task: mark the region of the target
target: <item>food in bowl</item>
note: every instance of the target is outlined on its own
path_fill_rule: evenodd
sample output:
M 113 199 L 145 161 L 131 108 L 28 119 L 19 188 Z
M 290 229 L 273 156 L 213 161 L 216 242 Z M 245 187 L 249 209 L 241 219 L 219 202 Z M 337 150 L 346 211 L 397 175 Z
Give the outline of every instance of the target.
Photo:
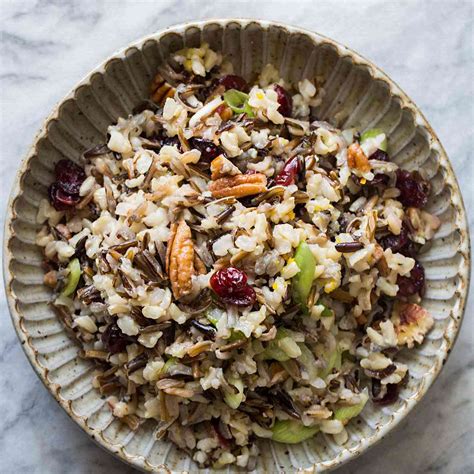
M 340 130 L 312 115 L 324 92 L 316 80 L 305 79 L 297 84 L 285 83 L 273 66 L 267 65 L 254 84 L 233 73 L 230 62 L 206 45 L 179 51 L 161 68 L 151 85 L 151 96 L 129 116 L 108 127 L 108 140 L 83 153 L 80 164 L 64 159 L 55 165 L 55 179 L 39 208 L 37 244 L 44 248 L 46 272 L 44 282 L 54 289 L 53 307 L 81 348 L 81 355 L 97 364 L 94 383 L 114 414 L 135 431 L 148 420 L 156 420 L 155 437 L 170 439 L 201 465 L 254 467 L 258 453 L 257 437 L 284 443 L 299 443 L 321 432 L 332 435 L 337 443 L 344 444 L 349 436 L 344 426 L 370 403 L 380 406 L 397 402 L 398 393 L 409 376 L 407 366 L 397 360 L 398 351 L 422 343 L 434 320 L 420 304 L 424 288 L 424 269 L 417 256 L 441 224 L 438 218 L 424 210 L 431 186 L 421 173 L 406 171 L 390 160 L 390 144 L 384 130 Z

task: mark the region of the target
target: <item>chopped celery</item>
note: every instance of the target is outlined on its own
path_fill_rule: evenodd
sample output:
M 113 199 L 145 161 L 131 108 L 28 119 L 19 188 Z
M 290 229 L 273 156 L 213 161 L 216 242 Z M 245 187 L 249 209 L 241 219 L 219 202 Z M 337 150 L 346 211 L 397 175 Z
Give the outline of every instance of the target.
M 238 408 L 242 402 L 244 397 L 244 386 L 242 381 L 239 377 L 235 376 L 229 376 L 228 379 L 228 383 L 236 388 L 238 392 L 236 394 L 230 393 L 225 393 L 224 399 L 228 406 L 234 409 Z
M 361 135 L 360 139 L 360 143 L 363 144 L 366 140 L 375 138 L 380 135 L 385 133 L 380 129 L 375 129 L 377 128 L 373 129 L 370 129 L 366 131 Z M 387 138 L 385 137 L 383 141 L 380 143 L 379 148 L 380 149 L 385 152 L 387 151 L 388 145 Z
M 300 355 L 299 345 L 293 339 L 293 331 L 283 328 L 278 328 L 276 338 L 269 343 L 262 354 L 265 361 L 266 360 L 270 359 L 282 362 L 287 361 L 291 358 L 294 358 Z
M 212 325 L 216 327 L 221 315 L 219 310 L 215 308 L 210 308 L 206 313 L 206 317 Z
M 245 334 L 240 331 L 232 330 L 231 331 L 230 337 L 226 340 L 230 342 L 235 342 L 246 338 Z
M 334 350 L 325 357 L 327 364 L 325 368 L 320 370 L 319 377 L 324 379 L 330 374 L 331 374 L 333 369 L 340 370 L 342 363 L 342 352 L 337 348 Z
M 301 349 L 301 354 L 298 358 L 298 360 L 305 369 L 308 374 L 309 380 L 312 381 L 319 377 L 318 369 L 317 368 L 316 359 L 312 351 L 303 343 L 299 343 L 300 351 Z
M 161 369 L 159 373 L 163 375 L 168 373 L 172 367 L 173 366 L 178 363 L 176 357 L 170 357 L 165 363 Z
M 82 273 L 80 265 L 79 259 L 76 258 L 70 261 L 67 268 L 69 272 L 66 285 L 62 291 L 60 296 L 69 296 L 74 293 L 77 286 Z
M 230 89 L 224 93 L 224 99 L 227 104 L 234 112 L 238 114 L 245 113 L 250 117 L 254 117 L 252 109 L 248 103 L 249 95 L 243 92 L 239 91 L 235 89 Z
M 307 300 L 313 283 L 316 265 L 315 259 L 308 245 L 303 241 L 298 247 L 295 253 L 294 260 L 300 270 L 293 278 L 292 282 L 293 296 L 294 301 L 300 304 L 302 310 L 306 315 L 308 311 L 307 304 Z
M 346 421 L 359 415 L 367 403 L 368 397 L 365 393 L 361 393 L 362 400 L 358 404 L 351 406 L 344 406 L 338 407 L 334 409 L 334 419 L 342 421 Z
M 277 420 L 272 429 L 273 434 L 272 436 L 272 440 L 282 443 L 295 444 L 301 442 L 314 436 L 319 431 L 319 427 L 315 426 L 310 427 L 304 426 L 301 422 L 293 420 Z

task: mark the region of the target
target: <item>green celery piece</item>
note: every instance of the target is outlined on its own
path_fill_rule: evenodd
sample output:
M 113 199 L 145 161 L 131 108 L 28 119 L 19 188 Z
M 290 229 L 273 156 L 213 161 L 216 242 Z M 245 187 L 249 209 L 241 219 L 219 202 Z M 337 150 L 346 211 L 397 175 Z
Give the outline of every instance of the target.
M 280 348 L 278 341 L 288 337 L 288 338 L 292 338 L 292 331 L 285 328 L 278 328 L 276 336 L 274 340 L 270 341 L 268 345 L 262 354 L 264 360 L 276 360 L 280 362 L 284 362 L 289 360 L 290 356 L 286 352 Z
M 303 343 L 298 343 L 299 346 L 302 353 L 297 359 L 306 370 L 311 381 L 315 380 L 319 375 L 315 357 L 311 350 Z
M 235 89 L 230 89 L 224 93 L 224 99 L 226 103 L 233 111 L 233 112 L 238 114 L 245 113 L 250 117 L 254 117 L 252 109 L 248 103 L 249 95 L 243 92 L 239 91 Z
M 319 377 L 325 379 L 332 371 L 335 367 L 338 371 L 342 364 L 342 352 L 337 348 L 329 354 L 327 358 L 327 367 L 320 370 Z
M 69 296 L 74 293 L 80 279 L 82 272 L 80 265 L 79 259 L 75 258 L 69 262 L 67 269 L 70 271 L 67 278 L 67 283 L 61 293 L 62 296 Z
M 263 360 L 276 360 L 280 362 L 288 361 L 290 358 L 288 354 L 278 347 L 276 341 L 271 341 L 262 354 L 263 356 Z
M 232 376 L 228 378 L 228 383 L 233 386 L 238 390 L 238 394 L 225 393 L 224 399 L 228 406 L 233 409 L 237 409 L 243 401 L 244 395 L 244 386 L 242 380 L 238 377 Z
M 277 420 L 272 429 L 273 434 L 272 436 L 272 440 L 282 443 L 293 444 L 299 443 L 312 437 L 319 431 L 319 427 L 306 427 L 300 422 L 293 420 Z
M 307 300 L 313 283 L 316 265 L 316 261 L 308 245 L 304 242 L 299 244 L 299 245 L 295 253 L 294 259 L 300 270 L 292 279 L 293 298 L 295 302 L 300 304 L 302 311 L 306 314 L 308 313 Z
M 245 336 L 241 331 L 237 331 L 231 330 L 231 334 L 229 338 L 227 340 L 230 342 L 234 342 L 245 338 Z M 211 310 L 206 313 L 206 317 L 211 324 L 215 327 L 217 327 L 217 322 L 218 324 L 219 319 L 212 316 L 211 312 L 213 311 Z
M 161 369 L 160 372 L 160 374 L 164 375 L 168 373 L 171 367 L 177 363 L 177 358 L 175 357 L 170 357 L 165 363 Z
M 359 415 L 365 406 L 368 400 L 368 396 L 364 396 L 359 404 L 351 406 L 344 406 L 338 407 L 334 409 L 334 419 L 342 421 L 346 421 Z
M 360 139 L 360 143 L 363 144 L 367 139 L 371 139 L 376 137 L 381 134 L 385 132 L 384 131 L 380 129 L 374 128 L 375 129 L 370 129 L 366 131 L 361 135 Z M 385 152 L 387 152 L 388 144 L 387 138 L 385 136 L 385 138 L 380 145 L 380 149 Z

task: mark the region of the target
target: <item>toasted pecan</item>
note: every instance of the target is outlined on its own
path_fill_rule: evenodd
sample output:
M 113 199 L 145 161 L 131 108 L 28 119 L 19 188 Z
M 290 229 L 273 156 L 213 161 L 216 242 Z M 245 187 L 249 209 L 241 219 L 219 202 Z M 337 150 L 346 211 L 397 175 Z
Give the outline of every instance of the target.
M 267 180 L 265 175 L 261 173 L 257 173 L 253 174 L 244 174 L 228 177 L 221 178 L 211 182 L 209 188 L 214 198 L 233 197 L 238 198 L 257 194 L 266 191 L 266 186 Z
M 192 240 L 191 229 L 183 219 L 178 223 L 174 223 L 171 228 L 171 233 L 168 244 L 166 259 L 166 268 L 171 284 L 173 294 L 176 299 L 180 299 L 181 297 L 185 296 L 191 292 L 192 284 L 192 276 L 196 274 L 195 265 L 194 246 Z
M 349 167 L 358 170 L 362 172 L 366 172 L 370 171 L 371 167 L 368 158 L 365 154 L 362 149 L 358 143 L 354 143 L 347 149 L 347 162 Z
M 241 171 L 231 162 L 221 154 L 212 161 L 210 166 L 211 172 L 211 179 L 215 181 L 220 178 L 225 177 L 233 176 L 241 174 Z

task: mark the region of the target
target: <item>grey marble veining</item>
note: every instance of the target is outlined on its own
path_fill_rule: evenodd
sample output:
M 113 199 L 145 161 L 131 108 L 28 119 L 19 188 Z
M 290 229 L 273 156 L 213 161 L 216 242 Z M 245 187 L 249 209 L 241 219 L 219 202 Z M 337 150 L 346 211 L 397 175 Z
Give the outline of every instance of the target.
M 461 187 L 471 223 L 474 219 L 473 167 L 472 162 L 474 110 L 473 99 L 473 43 L 474 3 L 470 1 L 371 1 L 367 0 L 335 1 L 216 1 L 212 2 L 172 0 L 134 2 L 122 1 L 24 1 L 0 0 L 1 51 L 0 56 L 0 86 L 1 148 L 0 199 L 4 206 L 19 162 L 47 114 L 80 78 L 115 50 L 142 36 L 161 28 L 188 20 L 235 16 L 283 21 L 317 31 L 348 45 L 377 64 L 409 94 L 421 108 L 438 134 L 452 161 Z M 135 472 L 94 445 L 47 393 L 29 365 L 16 339 L 1 289 L 0 353 L 0 473 L 88 473 Z M 472 396 L 474 392 L 473 317 L 474 306 L 471 298 L 459 338 L 441 376 L 416 409 L 398 428 L 374 448 L 352 463 L 339 469 L 339 474 L 458 473 L 474 472 L 474 414 Z

